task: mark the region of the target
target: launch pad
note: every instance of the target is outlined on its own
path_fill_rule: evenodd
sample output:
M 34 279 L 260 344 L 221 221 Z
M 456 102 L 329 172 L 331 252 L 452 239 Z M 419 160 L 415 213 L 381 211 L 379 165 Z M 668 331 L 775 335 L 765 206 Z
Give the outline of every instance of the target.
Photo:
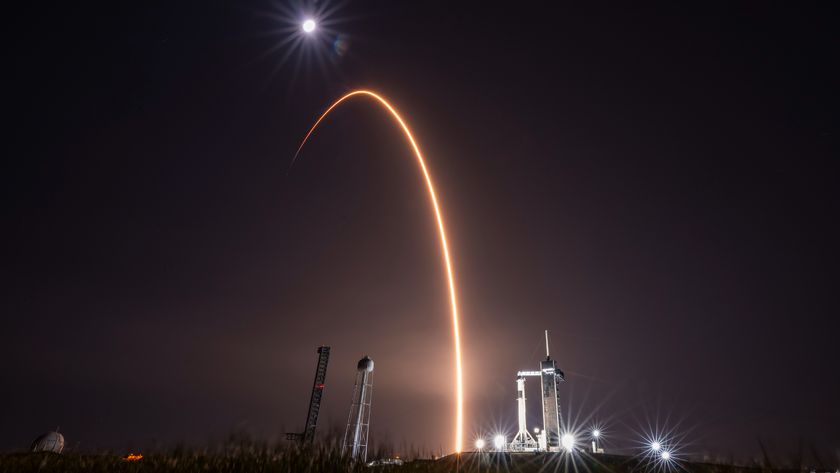
M 558 387 L 565 379 L 564 373 L 559 369 L 555 360 L 550 357 L 548 333 L 546 329 L 545 334 L 546 357 L 540 364 L 540 369 L 536 371 L 518 371 L 516 380 L 517 392 L 518 422 L 518 431 L 511 442 L 505 446 L 508 452 L 557 452 L 564 448 L 561 441 L 561 416 L 558 401 Z M 542 431 L 536 430 L 536 439 L 532 436 L 527 427 L 525 385 L 527 377 L 539 377 L 541 382 L 543 425 Z

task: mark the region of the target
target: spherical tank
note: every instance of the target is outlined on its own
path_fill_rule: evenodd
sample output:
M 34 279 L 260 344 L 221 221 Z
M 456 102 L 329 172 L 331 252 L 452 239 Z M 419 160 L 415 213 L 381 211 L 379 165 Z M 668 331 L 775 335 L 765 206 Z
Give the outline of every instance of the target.
M 365 371 L 372 372 L 374 368 L 374 363 L 372 359 L 367 356 L 363 357 L 358 363 L 357 368 L 358 371 Z

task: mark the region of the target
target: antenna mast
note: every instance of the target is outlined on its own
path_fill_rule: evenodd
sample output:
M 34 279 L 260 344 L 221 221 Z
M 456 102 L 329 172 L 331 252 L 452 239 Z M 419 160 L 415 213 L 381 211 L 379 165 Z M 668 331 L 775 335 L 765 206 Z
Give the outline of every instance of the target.
M 550 356 L 549 349 L 548 330 L 545 330 L 545 337 L 546 353 L 546 357 L 549 358 Z

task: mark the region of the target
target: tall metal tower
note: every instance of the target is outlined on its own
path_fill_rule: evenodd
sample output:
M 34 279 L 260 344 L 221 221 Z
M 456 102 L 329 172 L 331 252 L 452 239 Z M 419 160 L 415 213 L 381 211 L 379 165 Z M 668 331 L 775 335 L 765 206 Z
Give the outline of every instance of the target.
M 556 362 L 550 356 L 548 340 L 548 330 L 545 331 L 546 351 L 546 359 L 540 363 L 541 381 L 543 401 L 543 416 L 544 434 L 546 441 L 546 450 L 560 450 L 560 416 L 558 400 L 558 385 L 565 380 L 564 374 L 557 366 Z
M 352 459 L 366 462 L 367 456 L 370 413 L 373 387 L 371 378 L 374 367 L 374 361 L 366 356 L 357 363 L 357 372 L 347 425 L 343 442 L 342 454 L 349 454 Z
M 324 389 L 327 366 L 329 358 L 330 350 L 330 346 L 321 346 L 316 350 L 319 356 L 316 368 L 315 377 L 304 429 L 302 433 L 287 433 L 287 439 L 292 440 L 297 440 L 304 444 L 313 442 Z

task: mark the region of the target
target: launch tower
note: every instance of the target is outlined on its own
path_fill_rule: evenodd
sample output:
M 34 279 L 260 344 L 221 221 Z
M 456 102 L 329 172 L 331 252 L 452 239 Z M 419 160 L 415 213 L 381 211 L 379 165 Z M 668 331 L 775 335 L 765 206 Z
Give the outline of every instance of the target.
M 546 351 L 546 359 L 540 363 L 541 380 L 543 407 L 543 435 L 545 436 L 546 448 L 549 451 L 555 451 L 559 450 L 561 446 L 560 439 L 560 430 L 561 426 L 558 399 L 558 385 L 565 380 L 564 374 L 557 366 L 556 361 L 550 357 L 548 338 L 548 330 L 545 331 Z

